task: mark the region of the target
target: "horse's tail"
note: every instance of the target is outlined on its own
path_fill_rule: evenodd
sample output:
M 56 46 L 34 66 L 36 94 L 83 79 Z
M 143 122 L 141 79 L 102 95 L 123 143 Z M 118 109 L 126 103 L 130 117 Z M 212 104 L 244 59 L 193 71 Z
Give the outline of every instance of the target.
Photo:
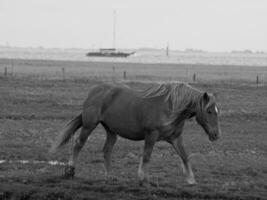
M 82 114 L 80 114 L 69 122 L 61 133 L 57 138 L 53 145 L 52 146 L 50 150 L 51 153 L 55 153 L 58 149 L 68 142 L 71 137 L 75 132 L 76 131 L 82 126 Z

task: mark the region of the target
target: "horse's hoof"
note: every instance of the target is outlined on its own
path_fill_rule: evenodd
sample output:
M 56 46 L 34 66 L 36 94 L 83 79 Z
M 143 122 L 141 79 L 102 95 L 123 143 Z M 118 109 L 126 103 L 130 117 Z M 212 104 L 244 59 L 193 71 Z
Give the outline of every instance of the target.
M 65 166 L 64 177 L 64 178 L 71 179 L 73 179 L 75 174 L 75 167 L 71 166 L 67 166 L 66 168 Z
M 152 188 L 150 187 L 154 187 L 156 185 L 154 184 L 150 181 L 149 182 L 146 178 L 144 181 L 138 181 L 138 186 L 142 188 L 144 188 L 149 190 Z
M 140 179 L 138 180 L 139 186 L 149 186 L 150 184 L 151 183 L 149 178 L 147 177 L 142 178 L 144 179 Z
M 144 181 L 140 181 L 139 179 L 138 183 L 141 188 L 144 184 Z
M 105 183 L 114 182 L 118 180 L 119 179 L 115 176 L 110 175 L 106 175 L 105 178 Z
M 194 178 L 187 178 L 186 180 L 187 184 L 191 186 L 196 185 L 197 185 L 197 183 Z

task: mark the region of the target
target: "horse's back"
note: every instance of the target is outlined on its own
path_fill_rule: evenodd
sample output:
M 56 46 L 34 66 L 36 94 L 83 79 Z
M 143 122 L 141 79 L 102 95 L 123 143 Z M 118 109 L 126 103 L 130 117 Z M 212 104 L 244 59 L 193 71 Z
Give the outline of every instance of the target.
M 97 108 L 97 113 L 103 116 L 104 115 L 108 112 L 121 112 L 125 111 L 125 108 L 131 108 L 132 102 L 136 102 L 137 95 L 136 95 L 135 91 L 134 91 L 127 86 L 122 84 L 115 84 L 104 83 L 93 86 L 89 90 L 88 96 L 84 103 L 83 108 L 85 111 L 89 108 Z
M 126 86 L 115 84 L 102 83 L 93 86 L 89 88 L 88 96 L 84 103 L 84 108 L 97 104 L 102 104 L 105 100 L 106 102 L 108 97 L 110 100 L 110 95 L 111 97 L 113 93 L 119 90 L 124 87 L 126 88 Z
M 123 137 L 135 140 L 140 140 L 144 138 L 142 127 L 140 121 L 140 105 L 137 105 L 140 99 L 135 91 L 131 89 L 127 86 L 120 84 L 100 84 L 90 88 L 88 96 L 84 104 L 83 117 L 84 115 L 85 121 L 87 121 L 93 117 L 96 117 L 101 124 L 110 131 L 120 135 Z M 90 120 L 89 123 L 92 121 Z

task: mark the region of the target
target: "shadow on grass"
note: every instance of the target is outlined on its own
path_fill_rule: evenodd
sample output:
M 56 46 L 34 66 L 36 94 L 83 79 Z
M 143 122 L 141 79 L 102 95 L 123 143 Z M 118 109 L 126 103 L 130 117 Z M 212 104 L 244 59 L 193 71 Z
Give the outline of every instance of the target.
M 223 199 L 228 200 L 239 199 L 237 200 L 246 199 L 264 199 L 265 197 L 260 194 L 253 194 L 247 195 L 236 192 L 232 194 L 224 192 L 212 191 L 212 187 L 180 185 L 178 188 L 173 186 L 171 188 L 169 184 L 159 187 L 154 184 L 150 184 L 144 187 L 138 185 L 137 181 L 125 180 L 115 179 L 117 180 L 107 183 L 101 179 L 90 180 L 79 177 L 72 179 L 66 179 L 61 176 L 34 176 L 26 179 L 21 177 L 19 178 L 14 178 L 7 180 L 6 179 L 0 180 L 0 199 L 20 199 L 24 200 L 35 199 L 62 199 L 66 200 L 77 199 L 166 199 L 164 198 L 173 199 L 181 198 L 184 199 Z

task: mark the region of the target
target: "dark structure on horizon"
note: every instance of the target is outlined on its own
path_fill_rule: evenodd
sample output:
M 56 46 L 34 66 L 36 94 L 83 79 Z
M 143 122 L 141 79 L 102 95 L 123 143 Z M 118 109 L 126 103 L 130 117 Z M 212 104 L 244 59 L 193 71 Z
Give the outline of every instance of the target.
M 89 52 L 86 54 L 86 56 L 91 57 L 127 57 L 135 53 L 136 52 L 129 52 L 131 53 L 118 51 L 114 48 L 106 48 L 108 49 L 104 48 L 106 49 L 99 49 L 99 51 L 95 51 Z

